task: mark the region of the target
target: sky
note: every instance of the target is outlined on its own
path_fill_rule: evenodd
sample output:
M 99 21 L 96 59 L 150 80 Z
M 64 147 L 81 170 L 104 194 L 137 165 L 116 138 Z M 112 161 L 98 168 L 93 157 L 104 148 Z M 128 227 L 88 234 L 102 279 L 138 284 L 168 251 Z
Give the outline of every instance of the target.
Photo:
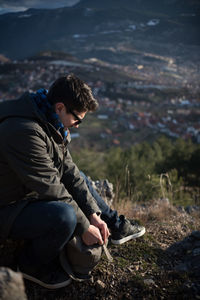
M 24 11 L 30 8 L 45 8 L 52 9 L 67 6 L 71 6 L 79 2 L 81 0 L 0 0 L 0 14 L 8 13 L 9 12 L 13 12 Z

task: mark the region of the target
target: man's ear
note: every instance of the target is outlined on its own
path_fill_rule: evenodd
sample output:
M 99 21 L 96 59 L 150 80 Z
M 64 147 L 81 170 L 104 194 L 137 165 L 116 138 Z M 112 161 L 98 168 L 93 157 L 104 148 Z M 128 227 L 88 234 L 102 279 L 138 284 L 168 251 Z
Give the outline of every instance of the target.
M 55 111 L 57 114 L 61 112 L 63 109 L 64 107 L 65 109 L 64 103 L 60 102 L 57 102 L 55 105 Z

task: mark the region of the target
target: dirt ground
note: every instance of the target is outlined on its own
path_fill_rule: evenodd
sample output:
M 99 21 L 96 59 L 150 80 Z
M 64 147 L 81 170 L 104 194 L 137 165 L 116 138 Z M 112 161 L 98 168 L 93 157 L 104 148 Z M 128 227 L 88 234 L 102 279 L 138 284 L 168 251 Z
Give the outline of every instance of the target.
M 126 243 L 119 246 L 109 244 L 108 248 L 113 258 L 113 262 L 109 262 L 104 253 L 101 261 L 92 272 L 93 276 L 93 281 L 85 282 L 81 283 L 73 281 L 68 287 L 53 292 L 42 288 L 29 282 L 25 281 L 26 292 L 29 300 L 41 300 L 96 299 L 156 299 L 200 299 L 200 240 L 198 240 L 200 232 L 200 215 L 198 211 L 188 215 L 184 210 L 179 210 L 167 203 L 159 203 L 157 202 L 148 206 L 142 206 L 128 207 L 128 205 L 119 207 L 119 210 L 130 218 L 139 220 L 146 228 L 146 232 L 144 236 Z M 196 245 L 194 250 L 194 240 L 196 237 Z M 190 258 L 192 263 L 188 264 Z

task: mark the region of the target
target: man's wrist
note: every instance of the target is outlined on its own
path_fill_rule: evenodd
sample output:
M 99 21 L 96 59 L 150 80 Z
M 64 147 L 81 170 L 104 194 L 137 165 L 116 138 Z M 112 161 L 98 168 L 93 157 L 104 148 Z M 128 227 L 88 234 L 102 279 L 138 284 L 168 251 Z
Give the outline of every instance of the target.
M 90 222 L 95 219 L 96 219 L 97 215 L 98 214 L 94 213 L 90 215 L 89 218 Z
M 99 211 L 97 212 L 96 212 L 90 215 L 89 218 L 90 222 L 92 220 L 99 220 L 100 217 L 101 219 L 101 212 Z

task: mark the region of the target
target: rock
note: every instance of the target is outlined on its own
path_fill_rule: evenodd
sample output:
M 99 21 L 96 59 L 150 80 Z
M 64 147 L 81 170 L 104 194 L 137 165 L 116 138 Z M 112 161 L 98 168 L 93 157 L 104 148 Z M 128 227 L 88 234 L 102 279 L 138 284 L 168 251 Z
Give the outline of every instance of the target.
M 200 207 L 196 205 L 192 205 L 194 206 L 187 206 L 185 209 L 185 211 L 189 214 L 191 214 L 192 213 L 200 210 Z
M 92 181 L 90 178 L 93 187 L 99 194 L 109 206 L 112 204 L 114 197 L 113 186 L 114 185 L 107 180 L 108 179 Z
M 193 231 L 191 235 L 193 237 L 199 240 L 200 240 L 200 231 Z
M 138 264 L 133 264 L 135 265 L 131 265 L 127 268 L 129 272 L 133 273 L 134 271 L 138 271 L 140 267 L 140 265 Z
M 196 255 L 200 256 L 200 248 L 195 248 L 192 252 L 193 256 L 198 256 Z
M 25 291 L 23 279 L 21 273 L 12 271 L 11 269 L 3 267 L 1 267 L 0 270 L 0 299 L 3 300 L 26 300 L 27 298 Z
M 181 263 L 175 267 L 176 272 L 177 271 L 186 272 L 188 271 L 188 268 L 187 263 Z
M 144 284 L 149 285 L 154 285 L 155 283 L 153 279 L 149 278 L 145 279 L 144 280 Z
M 182 213 L 185 213 L 185 208 L 183 206 L 179 206 L 178 208 L 177 206 L 177 210 Z
M 160 203 L 167 205 L 170 205 L 170 202 L 168 198 L 160 198 L 159 201 L 160 199 Z
M 96 285 L 96 289 L 99 291 L 103 291 L 104 290 L 106 286 L 105 283 L 104 284 L 101 280 L 97 280 Z
M 190 236 L 188 236 L 180 242 L 176 243 L 170 247 L 167 251 L 174 255 L 182 255 L 184 258 L 182 262 L 175 266 L 175 270 L 179 271 L 188 272 L 192 272 L 195 276 L 200 276 L 200 250 L 199 243 L 200 235 L 200 231 L 193 231 Z
M 196 240 L 194 244 L 195 249 L 196 248 L 200 248 L 200 240 Z

